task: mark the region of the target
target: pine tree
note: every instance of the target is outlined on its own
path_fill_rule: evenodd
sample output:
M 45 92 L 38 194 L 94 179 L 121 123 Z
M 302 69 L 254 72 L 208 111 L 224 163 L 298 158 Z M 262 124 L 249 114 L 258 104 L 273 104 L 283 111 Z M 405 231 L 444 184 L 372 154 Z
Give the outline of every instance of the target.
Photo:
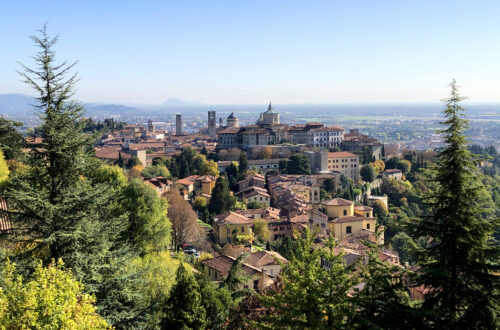
M 239 160 L 239 164 L 238 168 L 240 179 L 243 179 L 245 175 L 248 170 L 249 166 L 248 165 L 248 161 L 246 152 L 242 151 L 240 154 Z
M 165 316 L 161 324 L 161 329 L 204 329 L 206 322 L 206 312 L 202 305 L 199 285 L 196 281 L 191 271 L 187 269 L 182 261 L 178 268 L 176 277 L 177 281 L 171 292 L 166 304 Z
M 92 176 L 96 168 L 103 164 L 92 156 L 93 148 L 92 137 L 84 133 L 83 107 L 70 99 L 77 79 L 75 75 L 66 77 L 75 64 L 56 64 L 54 48 L 58 38 L 50 38 L 44 25 L 40 37 L 34 36 L 33 40 L 40 50 L 34 58 L 38 68 L 31 69 L 23 65 L 24 70 L 21 74 L 26 82 L 39 92 L 37 108 L 40 112 L 41 128 L 43 141 L 40 148 L 33 147 L 27 157 L 28 170 L 14 176 L 5 189 L 0 191 L 0 195 L 8 200 L 13 233 L 7 237 L 23 251 L 15 257 L 22 271 L 30 272 L 35 266 L 34 261 L 39 258 L 46 264 L 61 258 L 72 271 L 76 279 L 84 284 L 87 292 L 96 295 L 99 313 L 115 326 L 129 325 L 144 312 L 144 306 L 138 306 L 137 277 L 127 272 L 127 266 L 136 255 L 122 238 L 127 236 L 126 215 L 115 215 L 114 209 L 119 202 L 114 185 L 106 182 L 95 182 Z
M 481 182 L 476 160 L 467 148 L 467 140 L 464 134 L 469 122 L 464 118 L 464 108 L 459 104 L 464 98 L 460 96 L 455 81 L 450 84 L 451 92 L 450 97 L 445 100 L 443 136 L 446 147 L 438 154 L 438 162 L 434 171 L 433 181 L 438 185 L 437 191 L 426 196 L 426 201 L 432 213 L 421 220 L 409 224 L 409 229 L 415 240 L 421 237 L 425 238 L 429 244 L 418 251 L 417 260 L 420 275 L 417 283 L 422 284 L 429 289 L 423 307 L 429 326 L 444 329 L 498 328 L 499 290 L 498 270 L 498 247 L 491 236 L 498 221 L 491 220 L 491 210 L 488 205 L 489 196 Z

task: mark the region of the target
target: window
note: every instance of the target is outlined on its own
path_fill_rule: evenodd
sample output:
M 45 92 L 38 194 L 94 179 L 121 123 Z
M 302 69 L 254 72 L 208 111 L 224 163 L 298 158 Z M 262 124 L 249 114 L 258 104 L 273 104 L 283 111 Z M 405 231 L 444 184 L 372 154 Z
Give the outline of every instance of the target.
M 370 217 L 370 213 L 368 211 L 366 214 L 366 217 Z
M 370 229 L 370 224 L 368 222 L 367 226 L 367 229 Z
M 241 227 L 241 232 L 244 233 L 245 232 L 245 228 L 243 227 Z
M 352 232 L 352 227 L 351 226 L 347 226 L 346 229 L 346 234 L 351 234 Z
M 280 226 L 280 230 L 284 230 L 284 227 L 282 226 Z
M 270 271 L 270 275 L 273 275 L 273 269 L 271 267 Z
M 344 216 L 347 216 L 347 210 L 344 210 L 343 213 Z

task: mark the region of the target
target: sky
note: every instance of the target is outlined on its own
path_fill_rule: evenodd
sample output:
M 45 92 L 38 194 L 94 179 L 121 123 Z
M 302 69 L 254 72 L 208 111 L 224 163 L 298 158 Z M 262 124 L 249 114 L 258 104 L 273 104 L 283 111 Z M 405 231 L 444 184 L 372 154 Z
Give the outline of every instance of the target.
M 60 1 L 0 0 L 0 93 L 35 93 L 21 82 L 16 70 L 20 69 L 19 61 L 32 67 L 32 55 L 37 51 L 29 38 L 47 21 L 49 33 L 60 37 L 56 48 L 58 60 L 78 61 L 79 80 L 76 96 L 80 101 L 89 102 L 158 104 L 172 97 L 207 104 L 261 104 L 271 101 L 277 104 L 308 103 L 403 103 L 438 102 L 447 95 L 449 83 L 454 77 L 472 103 L 500 103 L 500 1 L 423 0 L 415 1 L 356 0 L 334 1 L 280 1 L 276 0 L 228 1 L 209 0 L 165 1 L 138 1 L 114 0 Z

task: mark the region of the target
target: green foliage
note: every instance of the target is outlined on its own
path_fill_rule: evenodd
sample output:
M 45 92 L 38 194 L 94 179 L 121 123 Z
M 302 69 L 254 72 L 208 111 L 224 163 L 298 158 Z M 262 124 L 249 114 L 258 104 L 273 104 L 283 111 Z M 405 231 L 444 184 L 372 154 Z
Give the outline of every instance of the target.
M 239 168 L 237 163 L 235 162 L 231 162 L 231 163 L 225 170 L 226 175 L 227 177 L 230 190 L 235 191 L 238 189 L 239 173 Z
M 10 172 L 6 161 L 4 157 L 4 155 L 1 149 L 0 150 L 0 184 L 8 180 Z
M 323 183 L 323 189 L 327 191 L 329 193 L 333 193 L 335 190 L 335 183 L 333 179 L 329 178 L 327 179 L 325 179 Z
M 298 153 L 294 153 L 296 154 L 291 155 L 288 161 L 287 166 L 287 173 L 290 174 L 311 174 L 309 158 L 303 154 Z
M 380 220 L 382 220 L 386 218 L 389 214 L 389 213 L 385 205 L 382 201 L 378 200 L 376 200 L 372 206 L 373 208 L 373 214 Z
M 242 179 L 245 175 L 248 170 L 248 161 L 246 152 L 242 151 L 240 154 L 239 161 L 239 169 L 238 167 L 240 179 Z
M 412 238 L 405 232 L 399 232 L 393 237 L 391 241 L 391 245 L 394 250 L 398 252 L 401 262 L 404 263 L 408 262 L 410 264 L 414 264 L 415 260 L 415 254 L 418 246 Z
M 22 123 L 13 121 L 0 117 L 0 148 L 4 153 L 4 155 L 7 160 L 14 159 L 19 159 L 22 153 L 22 149 L 25 145 L 25 141 L 23 137 L 15 128 L 22 126 Z
M 97 314 L 94 304 L 95 298 L 83 292 L 83 285 L 73 279 L 70 272 L 63 269 L 63 264 L 60 259 L 57 264 L 53 262 L 44 268 L 39 262 L 29 280 L 15 273 L 16 269 L 15 264 L 8 261 L 5 263 L 0 281 L 0 328 L 7 329 L 107 329 L 108 325 L 104 319 Z
M 164 166 L 158 165 L 154 165 L 156 166 L 149 166 L 143 169 L 144 170 L 140 173 L 144 178 L 148 179 L 156 177 L 161 177 L 170 178 L 170 173 L 166 167 Z
M 165 304 L 165 315 L 161 323 L 161 329 L 205 329 L 206 323 L 206 312 L 201 300 L 200 288 L 191 271 L 187 269 L 185 264 L 181 262 L 178 268 L 176 276 L 176 283 L 172 289 L 169 297 Z
M 409 173 L 411 170 L 411 162 L 405 159 L 406 160 L 400 160 L 397 165 L 396 168 L 401 170 L 405 174 Z
M 212 196 L 208 205 L 208 210 L 213 214 L 218 214 L 229 211 L 234 207 L 236 201 L 234 197 L 231 196 L 227 179 L 224 175 L 217 178 L 215 186 L 212 192 Z
M 393 157 L 389 159 L 385 162 L 385 168 L 388 169 L 396 169 L 399 162 L 400 161 L 398 157 Z
M 268 224 L 266 220 L 262 219 L 255 219 L 253 224 L 253 228 L 252 231 L 255 235 L 261 242 L 266 242 L 270 240 L 271 234 L 268 228 Z
M 223 286 L 218 288 L 216 286 L 213 282 L 208 281 L 204 276 L 199 276 L 197 280 L 200 287 L 201 299 L 202 305 L 206 312 L 206 329 L 226 329 L 226 326 L 231 308 L 235 305 L 235 302 L 231 295 L 230 290 Z
M 287 172 L 288 161 L 285 159 L 283 159 L 279 161 L 279 172 L 283 174 L 286 174 Z
M 410 194 L 412 189 L 412 185 L 407 181 L 403 181 L 393 178 L 384 178 L 380 187 L 381 192 L 387 195 L 390 201 L 395 205 L 400 206 L 403 198 L 407 198 Z
M 467 148 L 467 142 L 464 133 L 468 123 L 463 114 L 464 108 L 460 106 L 461 98 L 454 80 L 451 85 L 451 96 L 445 100 L 443 137 L 446 147 L 439 153 L 436 167 L 431 179 L 438 184 L 437 190 L 427 194 L 425 200 L 429 207 L 430 214 L 419 221 L 413 221 L 408 224 L 408 231 L 414 239 L 424 238 L 429 244 L 418 250 L 416 264 L 419 268 L 418 284 L 425 285 L 430 290 L 423 305 L 425 320 L 430 327 L 451 329 L 484 328 L 499 328 L 498 312 L 499 308 L 499 285 L 498 276 L 493 274 L 499 272 L 498 245 L 491 236 L 499 221 L 491 218 L 491 199 L 481 182 L 476 160 Z
M 126 167 L 127 169 L 131 169 L 138 165 L 143 165 L 142 163 L 137 157 L 133 156 L 126 162 Z M 120 160 L 119 161 L 120 163 Z
M 167 205 L 165 200 L 159 197 L 155 190 L 138 180 L 132 180 L 124 189 L 121 204 L 120 213 L 127 215 L 127 232 L 128 242 L 143 255 L 153 251 L 157 252 L 166 250 L 170 242 L 171 224 L 167 216 Z
M 353 301 L 356 311 L 353 322 L 354 328 L 369 329 L 406 329 L 423 328 L 417 313 L 411 307 L 411 301 L 404 285 L 405 278 L 408 276 L 403 268 L 384 262 L 379 259 L 380 247 L 368 243 L 364 243 L 368 245 L 366 263 L 361 268 L 360 280 L 364 285 L 359 289 L 355 289 Z
M 362 167 L 360 171 L 360 175 L 363 181 L 368 182 L 373 182 L 377 175 L 377 173 L 375 169 L 372 165 L 368 164 Z
M 338 328 L 348 328 L 348 323 L 355 311 L 348 293 L 357 282 L 356 276 L 353 276 L 353 269 L 345 265 L 342 255 L 334 252 L 335 242 L 334 238 L 329 238 L 325 244 L 325 248 L 319 248 L 314 246 L 315 235 L 306 229 L 305 238 L 299 238 L 296 243 L 298 245 L 288 263 L 281 271 L 282 289 L 270 290 L 262 299 L 263 303 L 268 309 L 272 309 L 274 313 L 264 318 L 261 323 L 267 328 L 321 328 L 325 329 Z
M 92 168 L 89 174 L 89 179 L 95 184 L 107 184 L 114 188 L 124 188 L 127 184 L 127 179 L 123 170 L 123 169 L 117 166 L 112 166 L 101 164 L 100 166 L 96 166 Z
M 266 208 L 267 206 L 267 204 L 256 201 L 252 201 L 247 203 L 247 209 L 255 209 Z

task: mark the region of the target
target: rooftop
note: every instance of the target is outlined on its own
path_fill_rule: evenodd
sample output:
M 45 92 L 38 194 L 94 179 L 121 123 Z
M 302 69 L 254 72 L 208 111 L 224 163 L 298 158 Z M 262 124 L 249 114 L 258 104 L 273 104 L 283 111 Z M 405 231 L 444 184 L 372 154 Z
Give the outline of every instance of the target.
M 333 198 L 333 199 L 321 203 L 321 204 L 329 206 L 349 206 L 353 204 L 353 202 L 349 200 L 341 198 Z

